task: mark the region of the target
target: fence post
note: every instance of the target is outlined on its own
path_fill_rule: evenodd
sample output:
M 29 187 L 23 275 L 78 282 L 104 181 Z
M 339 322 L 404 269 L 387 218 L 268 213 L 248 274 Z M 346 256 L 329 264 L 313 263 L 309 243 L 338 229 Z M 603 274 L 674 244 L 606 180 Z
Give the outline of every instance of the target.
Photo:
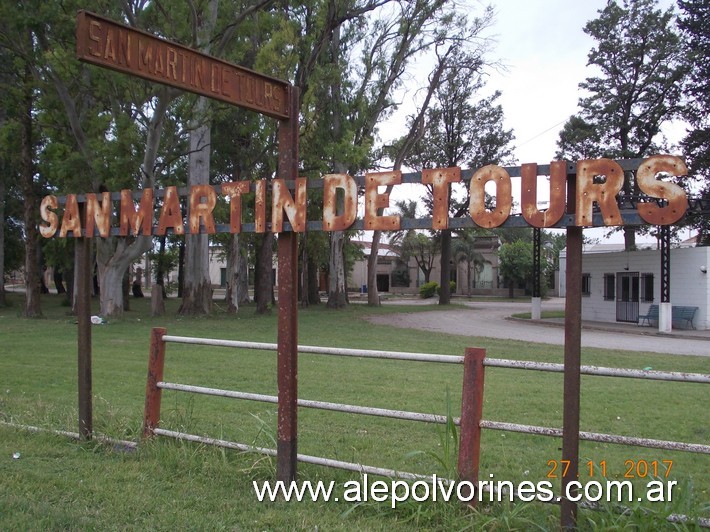
M 297 422 L 298 310 L 298 236 L 295 231 L 278 233 L 278 302 L 277 371 L 278 393 L 277 459 L 276 472 L 278 480 L 287 482 L 296 480 L 297 460 Z M 288 94 L 289 102 L 289 118 L 279 122 L 278 137 L 278 177 L 288 180 L 295 180 L 298 175 L 298 123 L 299 93 L 297 88 L 291 86 Z
M 460 481 L 469 481 L 474 487 L 474 493 L 467 494 L 471 499 L 469 504 L 473 506 L 476 502 L 476 498 L 480 496 L 477 492 L 480 457 L 480 446 L 482 410 L 484 391 L 484 367 L 483 363 L 487 350 L 479 348 L 467 348 L 465 352 L 463 377 L 459 451 L 458 462 L 458 476 Z
M 149 361 L 146 390 L 143 429 L 142 434 L 144 438 L 149 438 L 154 436 L 154 429 L 158 426 L 160 417 L 161 395 L 162 390 L 158 388 L 157 383 L 163 381 L 165 349 L 165 343 L 162 338 L 167 333 L 167 329 L 163 328 L 153 328 L 151 332 Z

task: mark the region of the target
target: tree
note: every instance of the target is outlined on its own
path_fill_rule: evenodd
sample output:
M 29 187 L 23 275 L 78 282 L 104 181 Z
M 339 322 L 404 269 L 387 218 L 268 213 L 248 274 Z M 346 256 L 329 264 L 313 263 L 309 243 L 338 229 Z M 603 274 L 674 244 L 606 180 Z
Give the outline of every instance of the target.
M 514 297 L 514 289 L 517 284 L 530 281 L 533 273 L 533 255 L 532 242 L 528 240 L 519 240 L 509 243 L 504 243 L 499 250 L 499 272 L 508 283 L 510 299 Z
M 485 86 L 482 69 L 483 60 L 480 54 L 457 51 L 435 92 L 436 104 L 428 113 L 426 134 L 413 150 L 407 162 L 410 166 L 423 167 L 453 167 L 465 164 L 477 168 L 490 164 L 497 164 L 509 159 L 512 154 L 511 142 L 514 138 L 512 131 L 503 129 L 503 108 L 497 103 L 500 93 L 496 91 L 493 95 L 475 100 L 477 95 Z M 450 304 L 450 266 L 452 261 L 451 240 L 451 230 L 443 229 L 438 236 L 441 241 L 440 283 L 441 287 L 439 304 Z M 451 202 L 451 191 L 449 187 L 450 215 L 460 217 L 467 212 L 463 206 L 469 202 Z M 428 186 L 428 204 L 430 213 L 433 207 L 433 188 Z
M 707 60 L 710 55 L 710 35 L 707 30 L 707 22 L 710 16 L 710 7 L 705 0 L 679 0 L 678 4 L 682 12 L 678 22 L 684 36 L 684 44 L 689 73 L 684 92 L 685 102 L 683 106 L 683 117 L 687 120 L 691 127 L 682 143 L 683 150 L 688 159 L 690 172 L 700 183 L 700 193 L 704 201 L 710 201 L 710 93 L 707 89 L 708 79 L 710 79 L 710 65 Z M 688 223 L 698 231 L 697 245 L 702 246 L 710 245 L 710 218 L 706 215 L 690 215 Z
M 239 10 L 235 12 L 233 3 L 219 0 L 211 0 L 200 4 L 192 15 L 193 47 L 205 53 L 222 56 L 232 40 L 238 27 L 251 15 L 271 2 L 271 0 L 262 0 L 248 7 L 239 6 Z M 185 236 L 185 273 L 182 296 L 183 300 L 178 312 L 182 315 L 210 314 L 212 309 L 212 290 L 209 269 L 209 236 L 205 234 L 190 234 Z M 198 96 L 189 115 L 192 119 L 189 125 L 188 186 L 210 184 L 210 166 L 212 147 L 212 130 L 211 100 L 203 96 Z M 231 276 L 230 283 L 234 291 L 235 267 L 238 267 L 239 257 L 238 236 L 227 246 L 232 252 L 229 262 Z M 217 28 L 218 12 L 222 8 L 223 20 L 229 22 L 224 28 Z M 234 309 L 235 298 L 233 298 L 230 308 Z
M 457 263 L 462 262 L 466 263 L 467 275 L 467 295 L 470 296 L 472 287 L 471 278 L 472 271 L 478 276 L 483 270 L 485 264 L 485 260 L 483 256 L 476 248 L 476 229 L 467 229 L 462 231 L 458 234 L 458 238 L 454 239 L 452 249 L 452 255 Z
M 561 159 L 576 160 L 593 159 L 602 157 L 604 152 L 598 130 L 595 124 L 586 122 L 582 117 L 572 115 L 564 125 L 557 142 L 558 149 L 556 153 L 556 158 Z
M 445 2 L 420 0 L 409 4 L 395 4 L 398 9 L 391 18 L 371 18 L 373 36 L 362 33 L 365 48 L 362 58 L 361 68 L 354 72 L 359 75 L 359 81 L 353 84 L 353 91 L 349 96 L 352 103 L 348 114 L 354 119 L 353 138 L 355 145 L 368 148 L 372 146 L 376 126 L 382 117 L 388 114 L 392 106 L 392 95 L 412 60 L 424 49 L 436 42 L 430 32 L 439 23 Z M 344 306 L 345 300 L 341 291 L 344 285 L 345 272 L 342 267 L 341 232 L 335 232 L 331 237 L 330 285 L 328 306 L 338 308 Z M 374 302 L 377 298 L 376 283 L 368 282 L 368 302 Z M 360 160 L 349 165 L 351 172 L 362 169 L 367 160 Z M 379 239 L 371 247 L 370 262 L 376 261 Z M 344 117 L 337 117 L 334 123 L 334 133 L 339 134 Z M 374 275 L 374 269 L 368 267 L 368 280 Z M 336 161 L 336 167 L 342 165 L 342 161 Z M 336 97 L 341 98 L 340 86 Z
M 23 313 L 24 317 L 42 317 L 40 298 L 40 276 L 38 256 L 39 235 L 36 224 L 37 214 L 39 203 L 39 194 L 35 180 L 35 148 L 34 143 L 35 129 L 32 115 L 34 106 L 35 88 L 31 65 L 26 56 L 20 70 L 20 93 L 18 109 L 18 119 L 20 126 L 20 177 L 21 189 L 24 200 L 23 219 L 26 238 L 25 243 L 25 280 L 26 302 Z M 29 31 L 25 31 L 21 37 L 25 44 L 25 51 L 29 54 L 33 53 L 32 36 Z
M 416 115 L 410 118 L 408 131 L 406 135 L 395 142 L 387 151 L 393 162 L 393 170 L 399 171 L 406 158 L 425 134 L 425 123 L 426 115 L 436 90 L 440 85 L 442 75 L 446 69 L 450 68 L 455 55 L 455 46 L 451 45 L 445 53 L 437 54 L 437 63 L 428 77 L 429 82 L 424 100 Z M 377 266 L 379 245 L 382 231 L 376 230 L 372 236 L 371 252 L 368 261 L 367 269 L 368 279 L 368 306 L 380 306 L 380 301 L 377 286 Z M 402 213 L 404 219 L 415 219 L 416 202 L 397 202 L 397 206 Z M 393 235 L 394 240 L 403 238 L 403 234 L 400 230 Z M 386 188 L 386 194 L 390 194 L 394 186 L 389 184 Z M 383 214 L 384 208 L 378 209 L 378 215 Z
M 612 158 L 642 158 L 658 150 L 659 135 L 662 125 L 678 116 L 682 84 L 686 70 L 680 38 L 674 27 L 673 7 L 663 11 L 656 8 L 656 0 L 625 0 L 620 4 L 612 0 L 599 13 L 599 17 L 587 23 L 583 30 L 598 43 L 589 53 L 587 65 L 599 72 L 580 83 L 580 88 L 588 94 L 579 99 L 580 114 L 574 121 L 568 122 L 558 145 L 562 157 L 571 158 L 574 154 L 590 153 L 589 142 L 599 141 L 599 155 Z M 635 248 L 635 227 L 624 227 L 626 249 Z M 631 174 L 625 180 L 624 195 L 632 195 L 638 193 Z M 581 144 L 573 143 L 578 138 Z
M 178 311 L 180 315 L 212 314 L 212 290 L 209 269 L 209 236 L 205 234 L 190 234 L 185 236 L 185 259 L 186 265 L 182 296 L 182 303 Z M 210 184 L 211 121 L 208 115 L 211 101 L 205 96 L 198 96 L 195 101 L 192 114 L 193 119 L 190 124 L 189 141 L 188 186 L 194 186 Z M 194 15 L 193 28 L 196 48 L 203 53 L 210 53 L 216 25 L 219 0 L 209 0 L 198 13 Z M 188 217 L 191 208 L 188 204 Z
M 408 262 L 410 258 L 414 258 L 417 265 L 424 275 L 424 282 L 429 283 L 431 272 L 433 268 L 436 255 L 440 252 L 439 244 L 439 240 L 420 232 L 412 231 L 414 232 L 407 233 L 402 242 L 401 247 L 401 256 L 403 261 Z
M 39 235 L 36 225 L 40 191 L 36 162 L 36 150 L 41 136 L 36 129 L 35 108 L 38 97 L 38 86 L 34 74 L 34 68 L 41 56 L 35 41 L 31 24 L 32 18 L 26 7 L 5 2 L 0 7 L 0 85 L 3 90 L 3 111 L 0 119 L 2 131 L 3 170 L 9 171 L 9 175 L 3 176 L 2 210 L 4 210 L 8 182 L 15 181 L 23 197 L 21 222 L 25 240 L 24 268 L 25 272 L 25 306 L 21 314 L 27 317 L 42 317 L 40 298 Z M 1 230 L 5 236 L 4 226 L 5 216 L 3 211 Z M 3 242 L 3 269 L 5 260 L 5 247 Z

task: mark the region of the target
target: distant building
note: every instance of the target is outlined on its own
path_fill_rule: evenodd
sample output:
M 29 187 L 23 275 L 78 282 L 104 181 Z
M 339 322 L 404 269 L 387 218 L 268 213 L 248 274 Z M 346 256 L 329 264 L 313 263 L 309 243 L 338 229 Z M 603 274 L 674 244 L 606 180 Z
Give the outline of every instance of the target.
M 474 247 L 483 260 L 469 271 L 467 262 L 452 259 L 451 278 L 456 284 L 455 293 L 459 295 L 508 295 L 508 289 L 503 287 L 498 275 L 499 264 L 498 259 L 498 250 L 501 244 L 498 236 L 484 236 L 475 238 Z M 385 244 L 380 244 L 378 249 L 377 284 L 378 292 L 397 294 L 417 294 L 420 286 L 424 283 L 424 275 L 412 257 L 406 264 L 401 260 L 397 249 Z M 364 292 L 367 286 L 367 265 L 372 243 L 368 241 L 356 241 L 355 243 L 363 248 L 364 259 L 356 262 L 349 276 L 348 286 Z M 436 256 L 430 277 L 431 281 L 440 282 L 440 256 Z
M 647 314 L 651 305 L 660 303 L 661 277 L 661 255 L 654 244 L 640 244 L 648 248 L 625 252 L 623 244 L 603 244 L 586 247 L 583 251 L 582 278 L 582 320 L 639 323 L 639 317 Z M 707 273 L 710 262 L 710 247 L 695 247 L 693 239 L 681 243 L 670 250 L 670 301 L 672 305 L 698 307 L 693 322 L 696 329 L 710 330 L 710 278 Z M 560 257 L 559 292 L 561 297 L 565 297 L 566 269 L 566 250 L 561 250 Z

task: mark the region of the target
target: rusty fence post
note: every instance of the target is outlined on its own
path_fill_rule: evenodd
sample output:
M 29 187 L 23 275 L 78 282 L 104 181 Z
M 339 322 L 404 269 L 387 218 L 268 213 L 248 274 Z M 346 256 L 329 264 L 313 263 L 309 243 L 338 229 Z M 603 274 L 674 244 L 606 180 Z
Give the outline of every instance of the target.
M 75 255 L 76 259 L 77 295 L 77 332 L 78 338 L 77 342 L 78 352 L 77 362 L 78 376 L 78 398 L 79 432 L 82 439 L 90 440 L 93 436 L 92 381 L 91 292 L 90 286 L 92 275 L 90 242 L 87 235 L 76 239 Z M 83 213 L 85 209 L 82 203 L 81 209 Z
M 460 481 L 469 481 L 474 487 L 474 493 L 468 494 L 473 497 L 468 504 L 475 505 L 476 498 L 480 496 L 477 491 L 480 457 L 481 422 L 484 392 L 484 367 L 483 363 L 486 355 L 486 350 L 479 348 L 467 348 L 465 352 L 463 377 L 458 464 L 458 476 Z
M 297 469 L 297 411 L 298 321 L 298 235 L 293 231 L 278 234 L 278 309 L 277 368 L 278 393 L 277 460 L 276 469 L 277 479 L 286 482 L 295 480 Z M 289 91 L 289 119 L 279 121 L 278 140 L 279 161 L 278 174 L 280 178 L 289 181 L 295 180 L 298 174 L 299 90 L 292 86 Z
M 560 526 L 563 531 L 576 529 L 578 509 L 575 501 L 569 499 L 566 495 L 577 496 L 573 483 L 578 479 L 579 453 L 581 363 L 581 317 L 582 305 L 581 296 L 582 284 L 583 228 L 579 226 L 567 226 L 566 231 L 566 241 L 567 249 L 564 342 L 563 411 L 562 459 L 569 465 L 562 476 L 560 502 Z M 568 168 L 567 185 L 568 202 L 566 211 L 570 214 L 576 214 L 576 203 L 568 198 L 576 198 L 577 180 L 576 174 L 570 174 Z
M 161 396 L 162 390 L 156 385 L 163 380 L 165 351 L 165 343 L 162 338 L 167 333 L 167 329 L 163 328 L 153 328 L 151 331 L 150 348 L 144 413 L 143 430 L 142 432 L 143 438 L 149 438 L 154 436 L 154 429 L 158 426 L 160 418 Z
M 577 491 L 572 483 L 578 481 L 579 455 L 581 360 L 581 299 L 583 231 L 581 227 L 567 227 L 567 266 L 566 277 L 564 366 L 563 389 L 563 425 L 562 458 L 568 466 L 562 478 L 560 525 L 563 530 L 576 530 L 578 510 L 576 502 L 570 499 L 566 495 L 577 497 Z

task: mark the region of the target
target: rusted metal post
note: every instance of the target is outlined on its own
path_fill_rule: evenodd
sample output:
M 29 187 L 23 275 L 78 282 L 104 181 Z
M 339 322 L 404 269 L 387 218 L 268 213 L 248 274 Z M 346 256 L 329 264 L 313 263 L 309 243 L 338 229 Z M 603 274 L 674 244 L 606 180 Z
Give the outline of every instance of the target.
M 568 492 L 572 496 L 576 490 L 570 490 L 569 484 L 578 479 L 579 453 L 580 406 L 581 330 L 582 251 L 582 227 L 567 227 L 567 261 L 566 284 L 565 319 L 564 374 L 564 384 L 562 460 L 570 464 L 562 478 L 561 511 L 561 529 L 576 529 L 577 505 L 565 496 Z
M 531 319 L 536 320 L 541 320 L 541 233 L 541 229 L 538 227 L 533 227 L 533 290 L 531 302 Z
M 479 348 L 467 348 L 465 352 L 463 377 L 459 451 L 458 462 L 458 472 L 459 480 L 470 482 L 473 486 L 477 486 L 480 460 L 481 423 L 484 392 L 484 361 L 487 350 Z M 470 500 L 469 505 L 476 505 L 476 496 Z
M 562 483 L 560 523 L 562 529 L 576 529 L 577 513 L 577 503 L 568 499 L 565 495 L 576 495 L 576 490 L 571 490 L 570 483 L 578 479 L 579 453 L 580 406 L 581 360 L 581 309 L 583 229 L 581 225 L 567 226 L 566 233 L 567 261 L 566 266 L 565 331 L 564 358 L 562 459 L 569 461 L 569 466 L 562 477 Z M 577 174 L 571 175 L 567 174 L 567 213 L 576 214 L 577 207 L 575 199 L 577 190 Z
M 90 243 L 87 236 L 76 238 L 75 258 L 76 256 L 77 300 L 76 309 L 77 313 L 78 357 L 78 398 L 79 432 L 82 439 L 91 439 L 93 431 L 92 400 L 92 368 L 91 364 L 92 356 L 91 325 L 91 280 L 92 276 Z
M 298 276 L 298 235 L 292 231 L 278 234 L 278 332 L 277 345 L 278 416 L 277 439 L 277 479 L 286 482 L 295 480 L 297 460 L 297 384 L 298 336 L 297 332 L 298 310 L 297 290 Z M 286 180 L 296 180 L 298 168 L 298 116 L 299 98 L 297 88 L 292 88 L 289 93 L 289 119 L 280 121 L 278 134 L 279 150 L 279 177 Z
M 162 337 L 167 334 L 167 329 L 163 328 L 153 328 L 151 331 L 150 344 L 150 348 L 144 414 L 143 429 L 142 434 L 144 438 L 149 438 L 154 436 L 154 429 L 158 426 L 160 418 L 161 402 L 162 389 L 156 385 L 163 380 L 165 351 L 165 342 Z
M 533 295 L 532 293 L 533 298 L 537 298 L 541 297 L 541 285 L 540 281 L 541 275 L 541 229 L 538 227 L 534 227 L 533 230 Z

